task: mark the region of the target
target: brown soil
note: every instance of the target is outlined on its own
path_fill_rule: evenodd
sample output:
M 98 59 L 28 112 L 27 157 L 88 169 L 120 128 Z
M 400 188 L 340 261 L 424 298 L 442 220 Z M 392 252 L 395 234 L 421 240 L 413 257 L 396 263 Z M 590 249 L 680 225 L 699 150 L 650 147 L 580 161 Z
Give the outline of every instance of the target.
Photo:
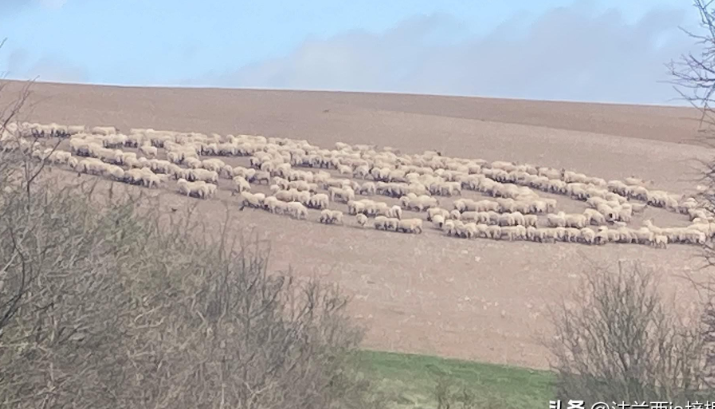
M 698 111 L 682 108 L 545 102 L 408 95 L 205 89 L 131 88 L 48 84 L 34 84 L 33 107 L 26 119 L 44 123 L 114 125 L 127 131 L 130 127 L 289 137 L 328 147 L 339 141 L 392 146 L 410 154 L 436 148 L 450 156 L 517 161 L 572 170 L 609 179 L 635 175 L 653 180 L 658 188 L 685 194 L 695 189 L 696 160 L 709 158 L 712 152 L 697 144 Z M 312 212 L 308 223 L 257 211 L 246 210 L 236 216 L 246 228 L 257 227 L 272 240 L 274 267 L 283 270 L 291 264 L 299 275 L 321 277 L 338 283 L 354 297 L 352 308 L 356 317 L 369 328 L 365 347 L 447 356 L 535 367 L 546 367 L 548 357 L 538 338 L 550 336 L 546 308 L 567 295 L 589 261 L 612 264 L 621 259 L 638 259 L 663 271 L 663 283 L 681 299 L 690 302 L 694 295 L 687 282 L 675 276 L 693 271 L 698 262 L 695 247 L 674 245 L 663 251 L 635 245 L 611 245 L 596 247 L 573 244 L 544 244 L 446 238 L 429 226 L 421 236 L 358 229 L 351 217 L 344 227 L 317 224 L 317 212 Z M 200 203 L 208 220 L 218 221 L 224 216 L 223 205 L 237 202 L 224 188 L 217 199 Z M 642 217 L 653 217 L 658 225 L 686 225 L 686 217 L 650 207 Z M 566 212 L 581 209 L 583 204 L 552 195 Z M 167 192 L 176 206 L 194 201 Z M 244 159 L 232 159 L 232 164 L 243 163 Z

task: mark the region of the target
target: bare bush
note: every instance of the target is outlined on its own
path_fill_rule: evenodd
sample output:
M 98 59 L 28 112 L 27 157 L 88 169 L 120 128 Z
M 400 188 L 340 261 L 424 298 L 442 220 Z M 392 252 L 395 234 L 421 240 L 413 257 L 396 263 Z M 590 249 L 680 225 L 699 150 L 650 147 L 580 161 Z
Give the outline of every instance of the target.
M 204 238 L 199 224 L 163 217 L 152 210 L 137 211 L 139 203 L 150 199 L 116 194 L 111 203 L 93 193 L 93 186 L 71 187 L 55 190 L 43 185 L 34 195 L 4 194 L 0 199 L 0 236 L 9 238 L 0 245 L 2 288 L 0 292 L 0 407 L 177 408 L 243 407 L 248 408 L 329 407 L 348 398 L 361 408 L 361 390 L 353 383 L 347 360 L 362 334 L 343 314 L 347 300 L 334 288 L 315 281 L 299 282 L 289 274 L 269 274 L 267 244 L 255 238 L 247 240 L 224 231 L 214 240 Z
M 670 63 L 669 68 L 674 86 L 683 99 L 701 111 L 701 141 L 710 146 L 715 146 L 715 108 L 714 104 L 715 84 L 715 13 L 712 0 L 693 0 L 693 4 L 700 16 L 699 32 L 685 31 L 696 42 L 700 52 L 683 55 L 677 60 Z M 715 388 L 715 300 L 713 296 L 715 290 L 711 277 L 706 280 L 696 280 L 691 277 L 695 286 L 705 294 L 707 299 L 702 319 L 703 329 L 702 336 L 705 343 L 706 366 L 703 375 L 711 388 Z M 705 188 L 698 194 L 700 205 L 711 213 L 715 213 L 715 158 L 700 162 L 703 169 L 701 181 Z M 702 257 L 705 261 L 705 267 L 712 268 L 715 264 L 715 246 L 710 242 L 703 246 Z
M 315 281 L 299 281 L 289 272 L 269 272 L 269 245 L 255 236 L 234 235 L 229 218 L 223 231 L 210 232 L 192 212 L 163 214 L 152 198 L 131 194 L 131 187 L 117 193 L 112 187 L 107 195 L 97 183 L 72 184 L 43 172 L 44 163 L 32 160 L 28 152 L 13 150 L 0 153 L 0 390 L 0 407 L 5 408 L 361 408 L 374 406 L 368 382 L 358 379 L 348 362 L 363 333 L 345 315 L 346 297 L 335 287 Z M 1 117 L 0 124 L 10 123 Z
M 674 402 L 691 400 L 704 390 L 703 373 L 703 342 L 699 326 L 680 320 L 662 300 L 652 273 L 637 264 L 619 265 L 616 271 L 595 267 L 587 274 L 575 293 L 571 305 L 565 303 L 553 311 L 555 337 L 548 345 L 555 359 L 552 365 L 557 375 L 557 393 L 561 399 L 583 399 L 591 403 L 599 401 L 620 402 L 667 400 Z

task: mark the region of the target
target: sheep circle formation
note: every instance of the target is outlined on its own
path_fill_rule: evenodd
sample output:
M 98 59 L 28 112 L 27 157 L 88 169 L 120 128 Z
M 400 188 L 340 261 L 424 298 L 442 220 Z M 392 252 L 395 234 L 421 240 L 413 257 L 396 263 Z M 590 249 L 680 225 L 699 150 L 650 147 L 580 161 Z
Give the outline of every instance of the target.
M 408 155 L 391 148 L 335 143 L 335 149 L 324 149 L 301 140 L 250 135 L 226 135 L 133 129 L 126 134 L 111 126 L 92 127 L 29 123 L 10 123 L 0 136 L 0 148 L 3 152 L 20 151 L 53 165 L 64 166 L 79 172 L 148 188 L 160 188 L 175 179 L 178 193 L 192 198 L 209 199 L 217 195 L 219 179 L 229 179 L 242 208 L 258 209 L 307 221 L 313 211 L 319 211 L 318 222 L 331 225 L 346 225 L 343 211 L 328 208 L 343 203 L 358 227 L 372 227 L 376 230 L 423 234 L 425 221 L 448 236 L 470 239 L 521 240 L 542 243 L 562 242 L 601 245 L 609 243 L 634 243 L 663 249 L 672 243 L 702 245 L 715 236 L 714 215 L 697 198 L 649 188 L 653 183 L 634 177 L 609 181 L 577 172 L 517 163 L 448 157 L 432 151 Z M 643 212 L 648 205 L 688 216 L 691 223 L 684 227 L 658 227 L 648 218 L 640 228 L 628 227 L 635 215 Z M 582 214 L 559 211 L 556 199 L 539 196 L 538 191 L 584 202 L 588 207 Z M 68 139 L 69 151 L 45 147 L 43 141 L 49 138 Z M 248 166 L 231 166 L 218 157 L 250 157 Z M 384 196 L 397 199 L 397 205 L 356 196 Z M 488 197 L 477 201 L 462 196 L 466 190 Z M 455 198 L 450 208 L 441 207 L 442 198 Z M 251 192 L 263 184 L 271 193 Z M 404 212 L 413 212 L 426 217 L 405 217 Z M 122 148 L 135 148 L 135 153 Z

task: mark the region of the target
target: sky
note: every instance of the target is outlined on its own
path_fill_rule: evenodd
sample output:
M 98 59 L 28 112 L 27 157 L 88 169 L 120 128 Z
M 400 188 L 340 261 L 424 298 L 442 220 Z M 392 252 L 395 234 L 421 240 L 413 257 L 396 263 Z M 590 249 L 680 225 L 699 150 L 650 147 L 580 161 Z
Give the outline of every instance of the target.
M 0 53 L 0 70 L 8 78 L 44 81 L 135 86 L 172 86 L 291 89 L 410 93 L 510 98 L 671 105 L 678 104 L 664 64 L 697 47 L 680 28 L 697 29 L 698 16 L 690 0 L 355 0 L 351 1 L 309 0 L 290 2 L 283 0 L 0 0 L 0 38 L 8 38 Z

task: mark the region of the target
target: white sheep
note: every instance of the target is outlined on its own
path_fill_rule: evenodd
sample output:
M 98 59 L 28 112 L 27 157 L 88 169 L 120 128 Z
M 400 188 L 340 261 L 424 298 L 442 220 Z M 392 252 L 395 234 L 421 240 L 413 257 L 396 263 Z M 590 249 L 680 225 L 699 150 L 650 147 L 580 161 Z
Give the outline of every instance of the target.
M 355 196 L 355 193 L 353 189 L 348 187 L 343 188 L 339 187 L 332 186 L 328 189 L 330 196 L 330 201 L 338 201 L 346 203 L 349 201 L 354 200 Z
M 422 233 L 422 226 L 423 224 L 422 219 L 418 219 L 407 219 L 399 220 L 397 224 L 396 231 L 401 232 L 418 234 Z
M 596 238 L 596 233 L 592 230 L 589 228 L 585 227 L 580 229 L 581 237 L 581 241 L 586 244 L 595 244 Z
M 364 182 L 357 191 L 358 194 L 368 196 L 374 196 L 376 193 L 376 187 L 375 183 L 371 182 Z
M 367 224 L 368 220 L 368 218 L 366 215 L 362 214 L 357 214 L 356 219 L 357 223 L 362 227 L 363 227 Z
M 91 129 L 92 134 L 101 135 L 105 135 L 105 136 L 117 134 L 118 133 L 118 129 L 114 127 L 108 127 L 96 126 Z
M 310 196 L 306 204 L 309 208 L 318 209 L 324 209 L 328 207 L 330 201 L 328 195 L 321 193 L 320 193 Z
M 289 214 L 292 218 L 297 219 L 306 219 L 308 215 L 308 210 L 302 203 L 295 201 L 291 202 L 288 202 L 286 206 L 288 207 Z
M 551 213 L 547 215 L 547 221 L 550 227 L 565 227 L 566 225 L 566 216 L 565 212 L 561 211 L 559 213 L 555 214 Z
M 601 213 L 597 210 L 591 209 L 585 209 L 583 213 L 587 220 L 587 223 L 599 226 L 606 225 L 606 217 Z
M 433 208 L 427 209 L 427 221 L 433 221 L 434 216 L 440 215 L 445 219 L 449 218 L 450 213 L 448 210 L 441 208 L 435 207 Z
M 383 214 L 389 218 L 393 218 L 402 219 L 402 208 L 396 205 L 389 208 L 385 206 L 384 210 L 380 209 L 379 209 Z
M 237 176 L 232 179 L 234 184 L 234 188 L 235 192 L 240 193 L 247 191 L 250 191 L 251 189 L 250 183 L 244 178 L 240 176 Z
M 266 185 L 270 185 L 271 175 L 269 172 L 265 171 L 257 171 L 253 170 L 255 171 L 252 175 L 248 176 L 248 179 L 250 183 L 254 183 L 259 184 L 265 182 Z
M 652 243 L 654 247 L 659 248 L 666 249 L 668 245 L 668 236 L 663 234 L 656 234 L 654 237 L 653 243 Z
M 253 208 L 263 208 L 263 204 L 266 197 L 264 194 L 260 193 L 242 192 L 241 195 L 241 204 L 243 208 L 245 206 Z
M 178 180 L 177 185 L 179 189 L 179 192 L 186 195 L 203 199 L 209 198 L 215 191 L 208 186 L 213 186 L 202 181 L 194 182 L 190 182 L 182 178 Z
M 321 212 L 319 219 L 320 223 L 331 224 L 343 224 L 343 214 L 341 211 L 337 210 L 324 209 Z
M 184 171 L 185 178 L 189 181 L 202 181 L 211 183 L 218 184 L 219 176 L 217 172 L 204 169 L 188 169 Z
M 500 239 L 502 236 L 502 231 L 500 226 L 496 225 L 489 225 L 487 229 L 487 238 L 490 238 L 496 240 Z
M 431 220 L 434 226 L 440 229 L 442 228 L 445 222 L 445 220 L 444 216 L 437 214 L 439 215 L 435 215 Z
M 281 210 L 282 210 L 285 203 L 280 201 L 274 196 L 267 196 L 262 202 L 263 208 L 271 213 L 278 213 L 282 214 Z
M 400 197 L 400 203 L 403 208 L 407 210 L 423 211 L 430 208 L 439 206 L 439 202 L 434 198 L 426 195 L 422 195 L 417 197 L 404 196 Z

